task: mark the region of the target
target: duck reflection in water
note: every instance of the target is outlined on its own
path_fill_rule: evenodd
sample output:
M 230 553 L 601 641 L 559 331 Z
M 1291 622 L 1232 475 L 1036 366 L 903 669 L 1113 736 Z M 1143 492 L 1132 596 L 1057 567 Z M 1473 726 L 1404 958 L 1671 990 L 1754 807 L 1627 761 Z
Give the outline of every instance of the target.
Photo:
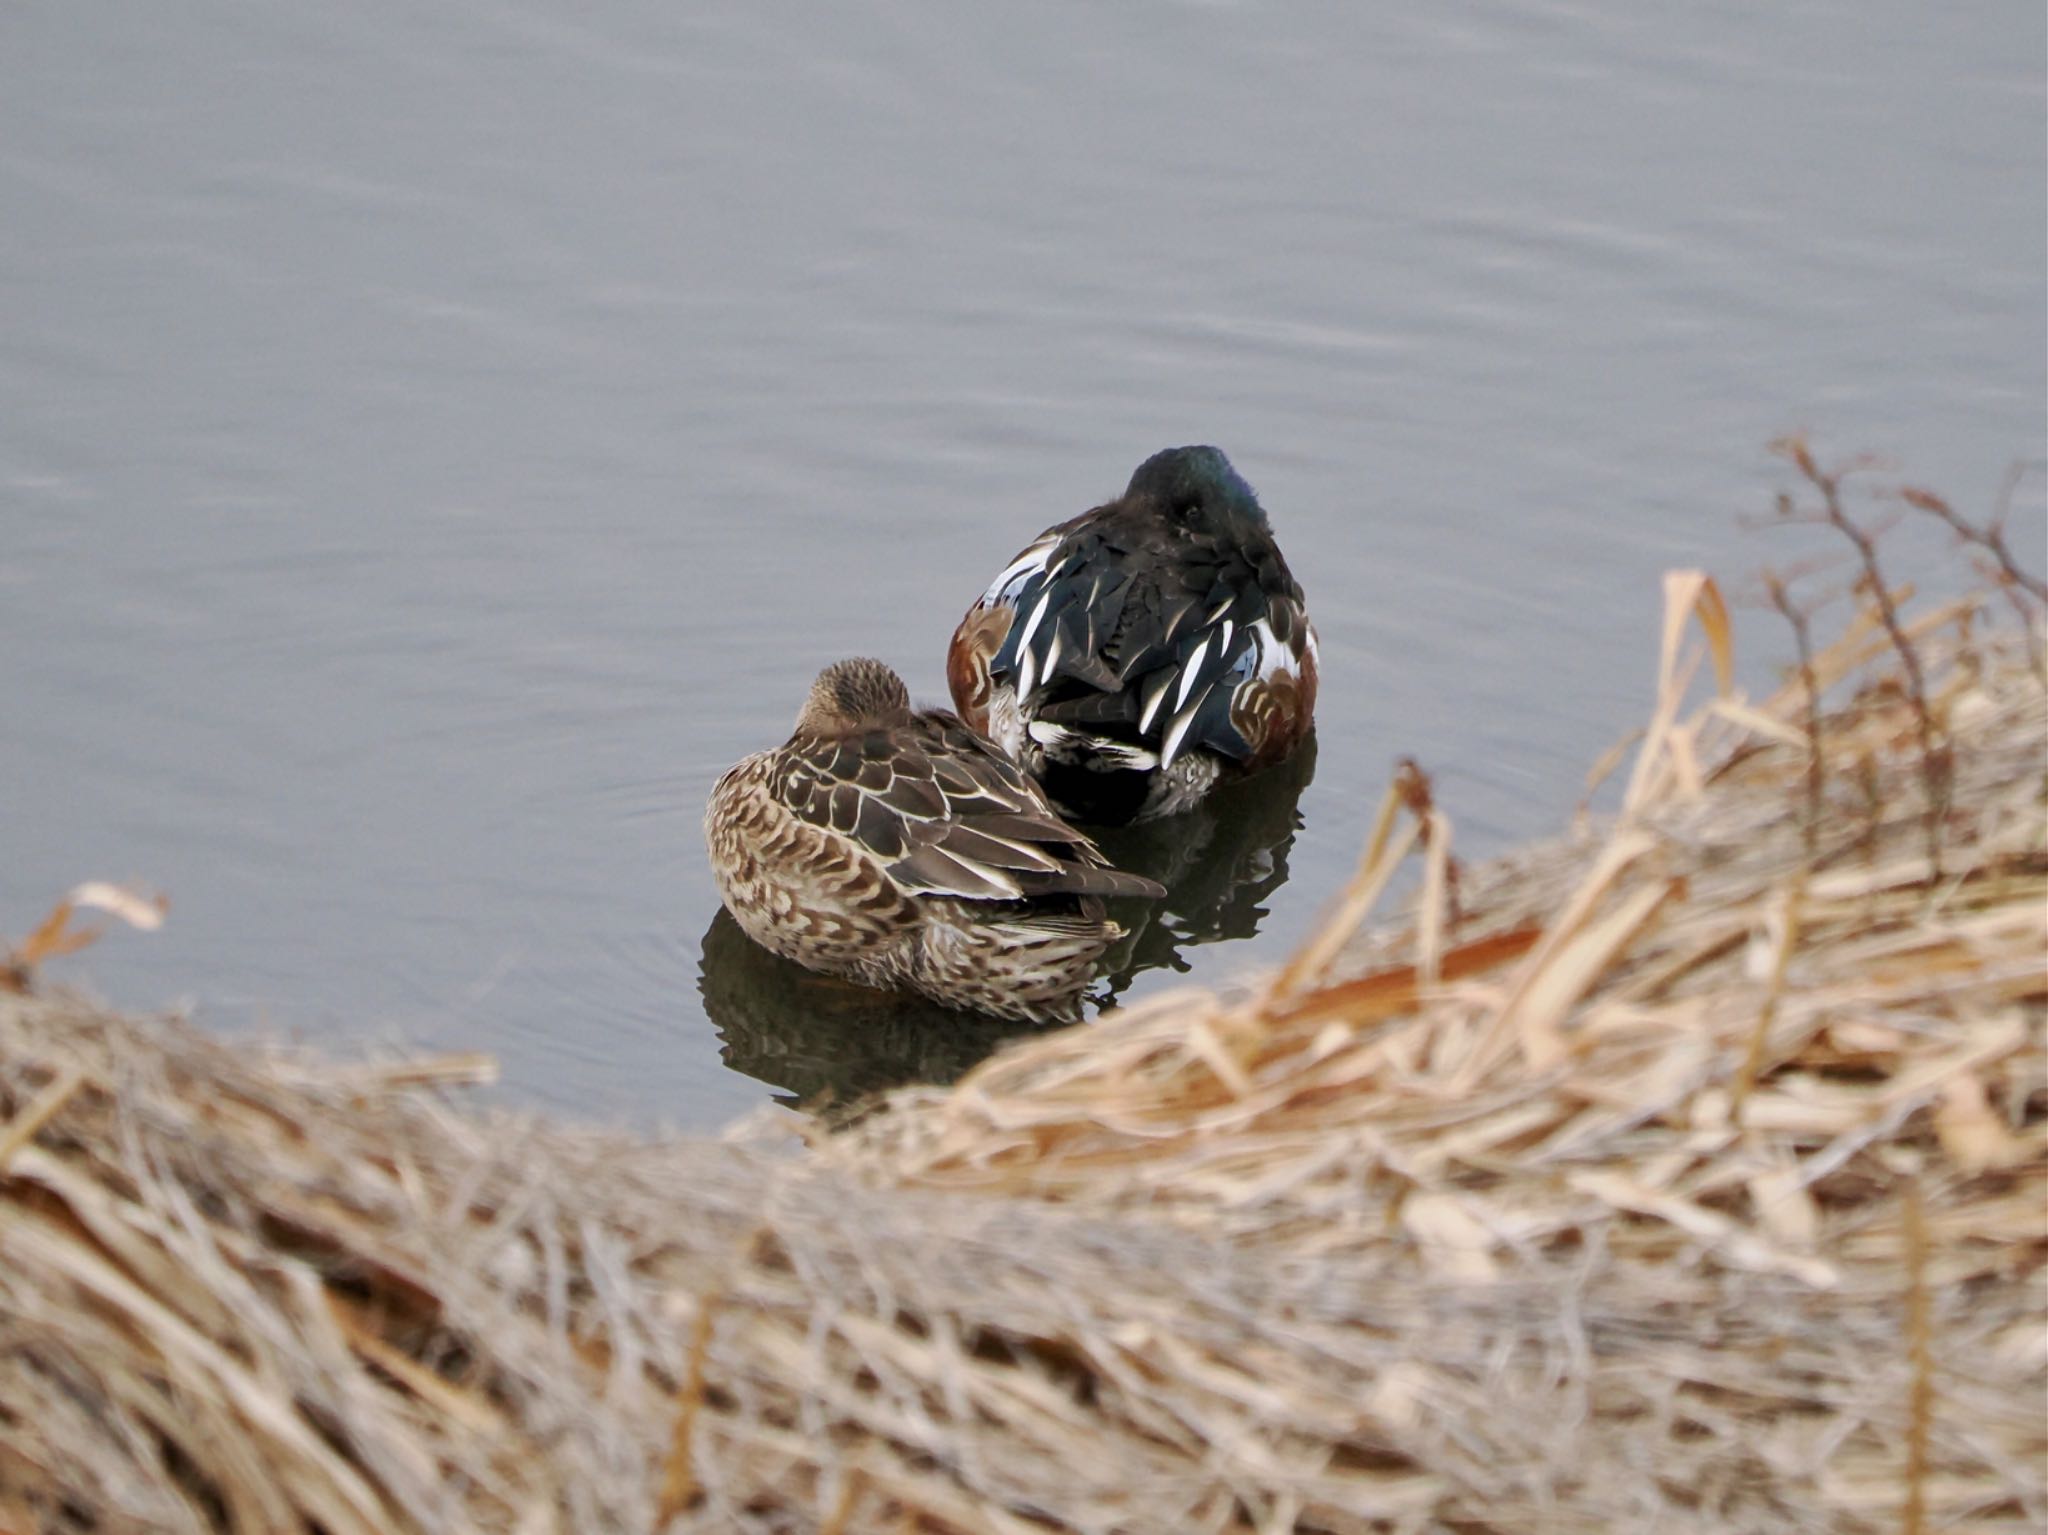
M 756 945 L 721 907 L 703 938 L 699 985 L 705 1011 L 719 1031 L 727 1065 L 781 1090 L 776 1101 L 838 1113 L 876 1094 L 909 1083 L 948 1084 L 1032 1025 L 943 1008 L 913 995 L 888 992 L 813 973 Z M 1266 903 L 1286 880 L 1288 854 L 1301 821 L 1297 805 L 1314 772 L 1314 736 L 1287 761 L 1253 778 L 1221 787 L 1195 809 L 1170 818 L 1096 833 L 1115 866 L 1159 880 L 1169 891 L 1162 901 L 1114 901 L 1116 918 L 1128 931 L 1102 961 L 1109 1001 L 1125 996 L 1137 976 L 1154 969 L 1188 970 L 1185 948 L 1252 936 L 1268 913 Z
M 1166 819 L 1091 831 L 1101 848 L 1117 867 L 1153 878 L 1167 887 L 1167 897 L 1157 902 L 1112 902 L 1114 913 L 1126 933 L 1101 961 L 1109 1002 L 1120 1001 L 1138 975 L 1160 968 L 1184 973 L 1191 968 L 1182 951 L 1196 946 L 1252 937 L 1269 913 L 1266 903 L 1288 879 L 1288 855 L 1302 822 L 1298 802 L 1313 778 L 1317 742 L 1312 732 L 1286 761 L 1252 778 L 1220 785 L 1194 809 Z
M 790 1107 L 815 1107 L 830 1115 L 891 1088 L 912 1083 L 949 1084 L 1009 1039 L 1033 1029 L 1030 1024 L 948 1009 L 913 994 L 885 991 L 810 971 L 755 944 L 721 906 L 703 938 L 699 983 L 703 1007 L 722 1037 L 722 1056 L 730 1068 L 784 1090 L 775 1100 Z

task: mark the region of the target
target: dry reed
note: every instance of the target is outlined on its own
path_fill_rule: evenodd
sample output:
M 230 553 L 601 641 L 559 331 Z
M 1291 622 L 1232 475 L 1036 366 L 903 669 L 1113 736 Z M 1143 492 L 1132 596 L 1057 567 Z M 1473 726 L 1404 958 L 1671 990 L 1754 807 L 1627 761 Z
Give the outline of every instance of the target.
M 1227 994 L 1188 989 L 1005 1051 L 947 1090 L 908 1090 L 843 1133 L 650 1141 L 455 1106 L 432 1068 L 352 1066 L 222 1044 L 176 1022 L 125 1019 L 63 997 L 0 997 L 0 1531 L 1043 1531 L 1428 1531 L 2040 1529 L 2048 1519 L 2048 1064 L 2043 1048 L 2048 866 L 2043 774 L 2048 702 L 2024 638 L 1988 627 L 1975 597 L 1919 618 L 1867 608 L 1775 698 L 1684 704 L 1688 613 L 1724 648 L 1729 621 L 1711 582 L 1675 575 L 1657 700 L 1618 816 L 1599 830 L 1449 877 L 1452 822 L 1413 779 L 1397 792 L 1331 924 L 1284 968 Z M 1406 919 L 1357 932 L 1408 848 L 1426 864 Z M 1894 636 L 1913 648 L 1918 686 L 1902 685 Z

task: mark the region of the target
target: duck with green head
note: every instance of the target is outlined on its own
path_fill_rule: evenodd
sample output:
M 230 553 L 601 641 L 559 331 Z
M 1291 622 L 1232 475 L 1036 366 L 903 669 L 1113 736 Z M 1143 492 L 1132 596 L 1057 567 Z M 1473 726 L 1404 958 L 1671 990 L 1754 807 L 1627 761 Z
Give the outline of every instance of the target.
M 1084 821 L 1113 824 L 1170 814 L 1194 805 L 1218 780 L 1257 771 L 1289 756 L 1310 733 L 1318 684 L 1318 647 L 1300 586 L 1288 568 L 1257 495 L 1217 447 L 1167 449 L 1140 464 L 1122 496 L 1042 533 L 1001 571 L 959 625 L 948 651 L 948 681 L 959 712 L 1044 784 L 1055 804 Z

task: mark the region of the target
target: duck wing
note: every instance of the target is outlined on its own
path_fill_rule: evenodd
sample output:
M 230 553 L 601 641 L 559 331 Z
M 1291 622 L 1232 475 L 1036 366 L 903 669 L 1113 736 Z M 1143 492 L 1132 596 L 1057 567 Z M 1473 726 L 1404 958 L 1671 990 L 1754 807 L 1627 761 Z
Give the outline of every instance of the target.
M 778 766 L 775 794 L 798 818 L 834 833 L 877 861 L 903 893 L 1013 902 L 1045 896 L 1159 896 L 1165 892 L 1156 882 L 1114 869 L 1089 839 L 1058 816 L 1037 785 L 953 715 L 933 711 L 900 725 L 832 740 L 792 741 Z

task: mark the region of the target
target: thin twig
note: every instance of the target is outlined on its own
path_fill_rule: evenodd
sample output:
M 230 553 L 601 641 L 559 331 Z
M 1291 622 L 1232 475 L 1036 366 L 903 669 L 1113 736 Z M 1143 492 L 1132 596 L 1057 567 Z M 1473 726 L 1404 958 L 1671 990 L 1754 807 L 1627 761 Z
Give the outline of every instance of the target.
M 1929 706 L 1924 671 L 1917 651 L 1905 637 L 1891 593 L 1877 560 L 1876 537 L 1847 514 L 1841 492 L 1842 477 L 1861 465 L 1831 472 L 1821 469 L 1802 438 L 1783 438 L 1773 445 L 1821 495 L 1823 519 L 1851 543 L 1861 561 L 1863 576 L 1859 584 L 1867 590 L 1904 672 L 1921 747 L 1923 781 L 1928 802 L 1923 823 L 1930 866 L 1929 887 L 1938 886 L 1942 879 L 1941 828 L 1946 818 L 1951 776 L 1949 758 Z
M 1901 501 L 1942 521 L 1964 543 L 1983 553 L 1971 563 L 1979 576 L 2002 595 L 2019 622 L 2030 661 L 2038 677 L 2048 684 L 2048 652 L 2044 650 L 2038 631 L 2035 604 L 2048 604 L 2048 583 L 2021 568 L 2004 534 L 2016 492 L 2030 465 L 2016 461 L 2005 475 L 1991 518 L 1982 526 L 1971 523 L 1939 495 L 1919 487 L 1904 487 L 1896 493 Z
M 2021 568 L 2010 550 L 2002 525 L 2005 514 L 2002 510 L 1993 520 L 1981 527 L 1964 518 L 1943 498 L 1922 488 L 1908 486 L 1896 492 L 1901 501 L 1942 521 L 1963 541 L 1987 551 L 1997 563 L 2005 579 L 2032 595 L 2038 601 L 2048 605 L 2048 583 Z M 2015 472 L 2009 473 L 2004 500 L 2008 504 L 2019 479 L 2019 466 L 2015 466 Z

